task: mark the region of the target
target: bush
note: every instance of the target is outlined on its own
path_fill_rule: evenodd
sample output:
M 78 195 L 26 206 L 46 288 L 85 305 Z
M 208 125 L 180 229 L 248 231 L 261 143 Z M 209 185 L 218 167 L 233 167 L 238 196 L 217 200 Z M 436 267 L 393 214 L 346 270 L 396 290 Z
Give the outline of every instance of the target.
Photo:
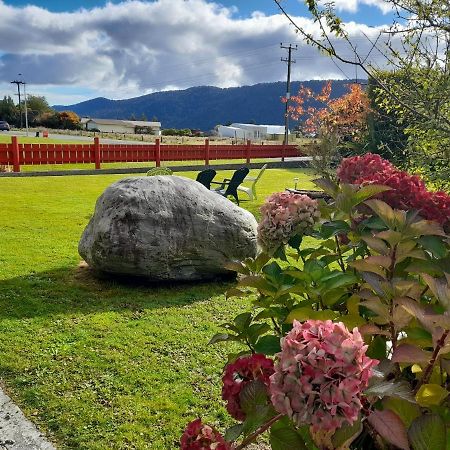
M 447 222 L 435 211 L 449 207 L 447 194 L 428 192 L 419 178 L 400 171 L 377 156 L 367 155 L 361 158 L 345 160 L 338 170 L 340 184 L 324 178 L 315 182 L 333 198 L 331 204 L 319 203 L 296 194 L 273 194 L 261 209 L 262 219 L 258 232 L 265 249 L 254 259 L 230 263 L 228 268 L 241 274 L 237 287 L 230 290 L 228 296 L 249 297 L 250 308 L 223 326 L 224 332 L 214 335 L 209 343 L 232 342 L 240 344 L 240 352 L 230 354 L 224 370 L 222 396 L 229 412 L 237 421 L 223 436 L 211 427 L 207 428 L 208 442 L 197 432 L 205 446 L 192 448 L 241 450 L 267 431 L 272 449 L 285 450 L 303 448 L 324 450 L 381 448 L 446 449 L 450 404 L 450 279 L 447 272 L 450 262 L 450 239 L 440 224 Z M 378 178 L 390 186 L 374 184 Z M 310 220 L 298 221 L 304 213 Z

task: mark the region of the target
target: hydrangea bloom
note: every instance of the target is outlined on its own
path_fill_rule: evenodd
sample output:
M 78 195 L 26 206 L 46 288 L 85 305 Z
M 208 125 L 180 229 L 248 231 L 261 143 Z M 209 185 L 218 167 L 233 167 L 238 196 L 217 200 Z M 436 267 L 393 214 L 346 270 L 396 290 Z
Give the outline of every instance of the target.
M 356 184 L 377 184 L 391 187 L 391 190 L 380 193 L 375 197 L 384 201 L 393 208 L 404 210 L 416 209 L 424 219 L 436 221 L 442 225 L 449 225 L 450 219 L 450 196 L 443 192 L 436 192 L 428 191 L 424 182 L 419 176 L 409 174 L 399 170 L 388 161 L 383 159 L 378 155 L 369 154 L 344 159 L 336 172 L 341 182 Z
M 273 361 L 262 354 L 254 354 L 247 357 L 242 357 L 238 359 L 233 363 L 226 365 L 223 377 L 222 399 L 227 402 L 227 410 L 232 417 L 241 421 L 245 420 L 245 413 L 242 411 L 240 403 L 240 394 L 245 385 L 254 380 L 259 380 L 269 387 L 269 378 L 274 372 L 274 365 Z
M 379 155 L 370 153 L 368 153 L 362 156 L 356 156 L 343 159 L 337 170 L 337 175 L 340 181 L 344 183 L 355 184 L 359 184 L 359 179 L 370 177 L 378 173 L 391 173 L 397 169 L 388 161 L 384 159 Z
M 302 234 L 309 228 L 311 228 L 320 216 L 318 208 L 317 202 L 306 195 L 284 192 L 280 193 L 275 193 L 266 199 L 265 203 L 261 206 L 262 219 L 258 226 L 258 240 L 262 247 L 267 251 L 276 250 L 279 246 L 288 242 L 290 238 L 296 234 Z
M 224 439 L 219 432 L 210 426 L 202 423 L 200 417 L 188 424 L 181 438 L 180 445 L 181 443 L 181 450 L 230 450 L 231 446 Z
M 313 431 L 333 431 L 345 422 L 353 425 L 361 409 L 361 392 L 367 387 L 372 368 L 379 362 L 364 355 L 367 347 L 356 327 L 351 333 L 342 323 L 334 323 L 330 320 L 324 321 L 307 320 L 303 324 L 295 320 L 293 328 L 282 340 L 282 351 L 278 355 L 278 361 L 275 367 L 275 372 L 270 378 L 270 389 L 272 403 L 277 411 L 290 417 L 297 426 L 311 425 Z

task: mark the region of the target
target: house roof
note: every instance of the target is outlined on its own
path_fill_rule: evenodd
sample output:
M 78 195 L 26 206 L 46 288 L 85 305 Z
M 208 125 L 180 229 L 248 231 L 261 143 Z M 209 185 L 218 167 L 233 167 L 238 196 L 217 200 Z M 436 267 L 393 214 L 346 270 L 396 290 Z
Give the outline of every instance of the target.
M 87 122 L 91 122 L 96 123 L 100 125 L 121 125 L 127 127 L 133 128 L 137 126 L 142 127 L 161 127 L 161 122 L 137 121 L 126 120 L 112 119 L 100 119 L 92 118 L 87 120 Z

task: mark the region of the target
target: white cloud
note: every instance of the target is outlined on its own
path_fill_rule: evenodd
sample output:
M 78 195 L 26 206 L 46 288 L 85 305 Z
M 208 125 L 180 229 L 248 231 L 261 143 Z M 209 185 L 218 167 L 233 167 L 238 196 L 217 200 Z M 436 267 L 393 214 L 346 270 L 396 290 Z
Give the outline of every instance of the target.
M 317 51 L 301 42 L 298 36 L 282 15 L 267 16 L 258 12 L 245 19 L 238 19 L 233 16 L 234 11 L 204 0 L 161 0 L 150 2 L 133 0 L 89 10 L 81 10 L 70 13 L 54 13 L 32 6 L 21 8 L 9 6 L 0 1 L 0 96 L 14 93 L 9 83 L 19 72 L 23 74 L 31 89 L 38 95 L 41 86 L 51 103 L 61 103 L 62 94 L 57 94 L 59 87 L 78 87 L 80 92 L 84 91 L 111 98 L 125 98 L 155 91 L 199 85 L 211 85 L 226 87 L 285 79 L 286 67 L 279 59 L 286 54 L 279 47 L 279 42 L 298 42 L 299 48 L 295 55 L 297 62 L 293 67 L 292 79 L 342 78 L 343 74 L 329 58 L 319 55 Z M 349 31 L 358 39 L 358 49 L 362 54 L 370 46 L 361 36 L 361 30 L 374 35 L 378 30 L 358 24 L 349 24 Z M 317 32 L 316 25 L 307 18 L 297 17 L 296 21 L 310 32 Z M 64 103 L 70 104 L 80 100 L 80 94 L 71 97 L 69 93 Z M 343 68 L 352 78 L 354 69 Z
M 352 13 L 356 13 L 361 5 L 373 6 L 379 9 L 383 14 L 387 14 L 393 11 L 392 3 L 384 0 L 333 0 L 336 10 L 340 12 L 344 11 Z M 323 0 L 319 3 L 325 4 L 330 2 L 327 0 Z

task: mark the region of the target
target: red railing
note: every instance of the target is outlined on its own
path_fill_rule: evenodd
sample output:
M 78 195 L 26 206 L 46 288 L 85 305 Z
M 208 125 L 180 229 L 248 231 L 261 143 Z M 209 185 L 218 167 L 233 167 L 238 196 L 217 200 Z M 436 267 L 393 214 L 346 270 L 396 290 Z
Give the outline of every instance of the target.
M 101 144 L 98 138 L 94 138 L 94 143 L 84 144 L 43 144 L 39 143 L 27 144 L 21 144 L 14 135 L 10 144 L 0 144 L 0 165 L 12 165 L 14 172 L 20 172 L 21 165 L 66 164 L 94 163 L 96 169 L 100 169 L 101 163 L 122 162 L 154 162 L 158 168 L 162 161 L 204 161 L 205 165 L 209 165 L 211 160 L 243 159 L 248 163 L 257 158 L 280 158 L 301 156 L 296 145 L 259 145 L 253 144 L 249 141 L 243 145 L 211 145 L 207 138 L 202 145 L 161 145 L 159 138 L 152 144 L 133 145 L 125 144 Z

